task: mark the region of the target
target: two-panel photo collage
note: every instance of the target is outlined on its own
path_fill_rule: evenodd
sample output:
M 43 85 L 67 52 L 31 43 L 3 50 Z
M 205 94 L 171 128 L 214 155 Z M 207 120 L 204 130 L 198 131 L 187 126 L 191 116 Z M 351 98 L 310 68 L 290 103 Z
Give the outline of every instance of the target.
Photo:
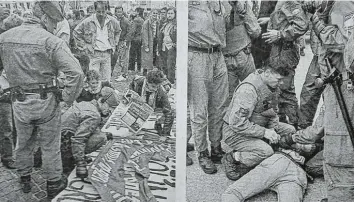
M 0 202 L 351 202 L 354 198 L 354 1 L 326 0 L 237 0 L 233 1 L 223 0 L 155 0 L 98 1 L 92 0 L 60 1 L 25 0 L 0 1 Z

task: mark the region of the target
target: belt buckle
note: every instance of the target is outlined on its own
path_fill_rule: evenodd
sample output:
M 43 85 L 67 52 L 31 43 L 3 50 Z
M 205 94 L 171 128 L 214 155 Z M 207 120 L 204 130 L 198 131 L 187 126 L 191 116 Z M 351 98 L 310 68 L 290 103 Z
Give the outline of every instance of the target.
M 46 91 L 45 93 L 45 90 L 47 86 L 46 84 L 39 84 L 40 93 L 40 97 L 43 101 L 44 100 L 48 98 Z

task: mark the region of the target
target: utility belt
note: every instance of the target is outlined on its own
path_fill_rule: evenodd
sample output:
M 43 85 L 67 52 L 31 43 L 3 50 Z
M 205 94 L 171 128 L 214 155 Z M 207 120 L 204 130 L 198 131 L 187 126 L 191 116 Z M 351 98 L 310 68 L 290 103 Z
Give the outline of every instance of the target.
M 220 46 L 212 46 L 208 48 L 204 48 L 198 47 L 190 46 L 189 45 L 188 50 L 192 52 L 196 51 L 206 53 L 210 53 L 208 54 L 216 52 L 221 52 L 221 50 Z
M 43 83 L 27 84 L 27 85 L 11 87 L 8 91 L 10 92 L 11 96 L 11 100 L 13 101 L 17 100 L 17 101 L 21 102 L 25 101 L 27 96 L 30 95 L 36 94 L 40 95 L 40 99 L 44 100 L 48 98 L 48 93 L 53 93 L 56 97 L 59 102 L 62 98 L 60 89 L 59 89 L 57 81 L 54 79 L 51 81 L 53 82 Z

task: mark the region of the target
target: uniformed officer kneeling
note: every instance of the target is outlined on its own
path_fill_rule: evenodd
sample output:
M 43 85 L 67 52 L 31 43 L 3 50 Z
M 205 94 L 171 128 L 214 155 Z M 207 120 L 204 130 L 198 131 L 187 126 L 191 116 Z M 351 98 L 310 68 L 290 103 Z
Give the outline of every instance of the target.
M 26 193 L 31 192 L 31 175 L 33 164 L 33 154 L 36 146 L 40 145 L 43 156 L 43 168 L 45 176 L 47 180 L 47 196 L 50 200 L 67 187 L 67 178 L 62 176 L 62 164 L 60 150 L 60 112 L 59 97 L 62 97 L 65 103 L 70 106 L 74 101 L 81 91 L 83 84 L 83 73 L 79 63 L 71 53 L 65 42 L 52 34 L 58 22 L 64 19 L 58 2 L 42 1 L 34 3 L 32 10 L 34 15 L 30 17 L 20 26 L 9 30 L 0 35 L 0 70 L 4 69 L 7 75 L 12 95 L 14 120 L 17 132 L 16 159 L 16 165 L 17 171 L 21 178 L 22 190 Z M 60 71 L 66 75 L 66 86 L 60 94 L 55 81 Z

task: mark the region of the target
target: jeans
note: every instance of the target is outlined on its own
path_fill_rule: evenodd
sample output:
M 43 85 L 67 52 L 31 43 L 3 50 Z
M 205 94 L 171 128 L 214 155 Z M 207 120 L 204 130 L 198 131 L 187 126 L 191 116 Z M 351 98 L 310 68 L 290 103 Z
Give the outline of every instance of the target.
M 294 162 L 289 159 L 282 154 L 276 153 L 263 161 L 252 170 L 228 187 L 222 196 L 222 202 L 241 202 L 267 189 L 277 192 L 279 202 L 303 202 L 303 196 L 307 187 L 307 178 L 304 170 Z
M 110 50 L 104 51 L 99 51 L 95 50 L 94 54 L 90 55 L 89 54 L 90 60 L 89 70 L 93 70 L 97 71 L 100 75 L 100 80 L 105 81 L 110 81 L 111 77 L 111 54 Z

